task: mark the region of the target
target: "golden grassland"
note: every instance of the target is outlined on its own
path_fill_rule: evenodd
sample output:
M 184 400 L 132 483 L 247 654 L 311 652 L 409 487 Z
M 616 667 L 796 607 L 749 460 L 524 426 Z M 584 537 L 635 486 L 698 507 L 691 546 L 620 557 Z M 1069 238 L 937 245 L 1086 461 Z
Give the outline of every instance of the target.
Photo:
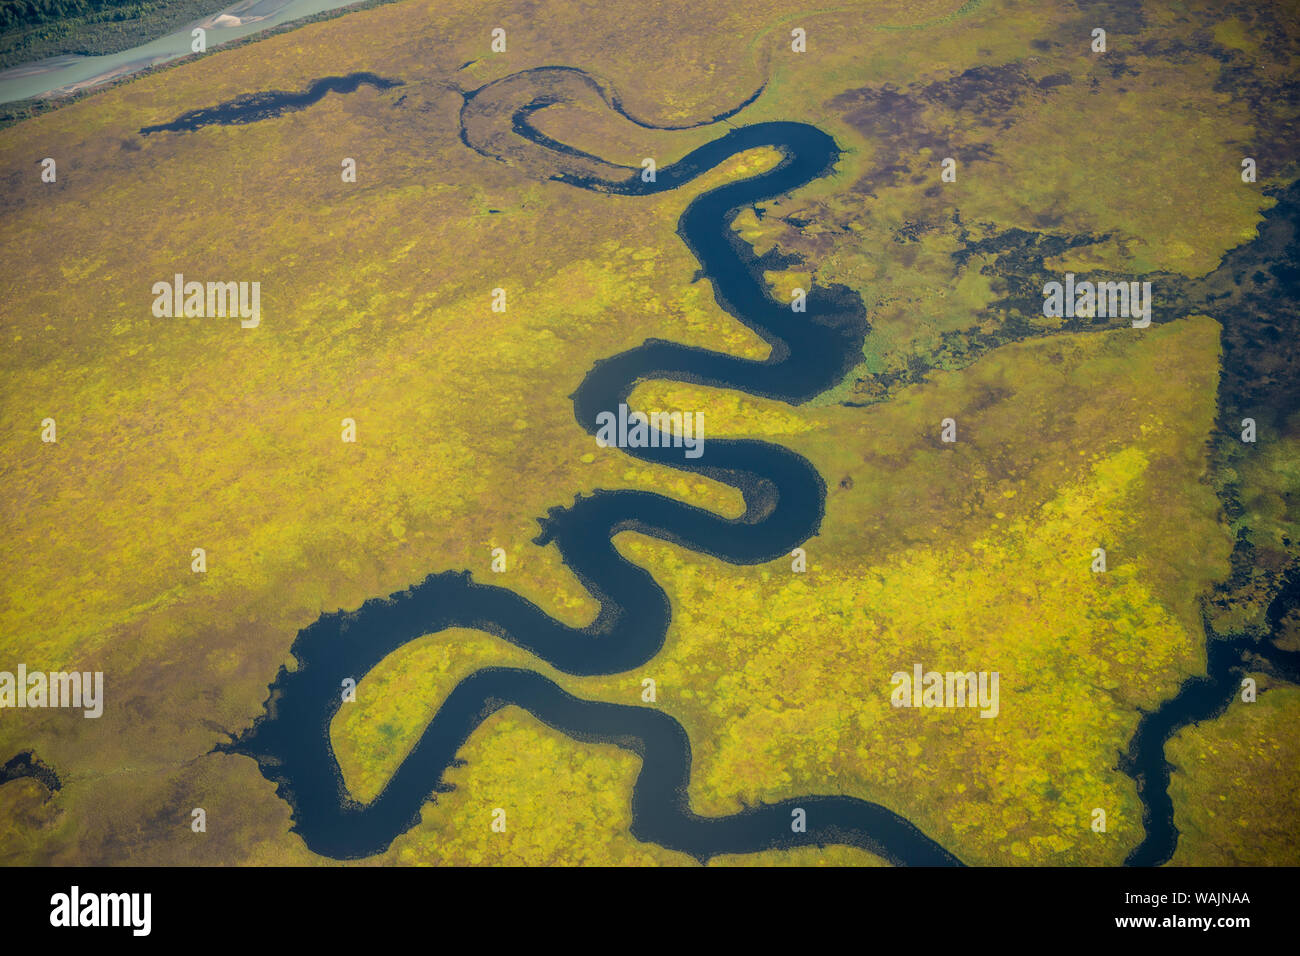
M 1300 718 L 1300 692 L 1295 687 L 1275 684 L 1264 674 L 1253 674 L 1261 691 L 1256 701 L 1249 704 L 1235 698 L 1225 715 L 1216 720 L 1187 728 L 1170 741 L 1167 754 L 1175 768 L 1170 786 L 1180 838 L 1172 864 L 1193 866 L 1298 865 L 1300 852 L 1294 837 L 1300 824 L 1300 802 L 1294 785 L 1300 742 L 1293 729 Z
M 1267 203 L 1257 190 L 1211 188 L 1234 172 L 1249 129 L 1200 67 L 1131 57 L 1137 76 L 1113 77 L 1079 50 L 1034 53 L 1030 40 L 1078 27 L 1070 17 L 1026 3 L 856 3 L 819 15 L 782 4 L 666 3 L 634 10 L 551 2 L 533 8 L 410 0 L 323 22 L 156 74 L 0 132 L 3 524 L 0 613 L 5 662 L 105 671 L 108 701 L 101 720 L 29 711 L 0 719 L 0 756 L 34 747 L 65 786 L 47 802 L 31 780 L 0 788 L 0 862 L 319 863 L 289 831 L 290 811 L 247 758 L 207 754 L 254 719 L 297 631 L 321 614 L 400 590 L 438 570 L 467 568 L 580 625 L 596 608 L 550 549 L 531 545 L 539 514 L 593 488 L 646 488 L 736 515 L 740 497 L 728 488 L 601 450 L 574 424 L 569 396 L 594 361 L 655 337 L 761 358 L 767 347 L 717 308 L 674 224 L 692 195 L 773 162 L 759 150 L 672 194 L 631 200 L 534 180 L 468 150 L 458 140 L 459 92 L 533 65 L 577 65 L 609 80 L 633 116 L 674 125 L 723 111 L 767 80 L 768 91 L 735 122 L 793 118 L 821 124 L 849 149 L 836 174 L 737 222 L 746 241 L 806 256 L 806 265 L 769 276 L 778 293 L 798 281 L 841 282 L 862 292 L 874 323 L 862 371 L 889 369 L 970 321 L 999 294 L 980 257 L 958 267 L 955 210 L 976 239 L 1018 226 L 1114 235 L 1057 266 L 1202 273 L 1250 233 Z M 374 796 L 456 680 L 487 664 L 534 666 L 580 696 L 636 704 L 646 675 L 694 743 L 691 801 L 704 814 L 805 793 L 851 793 L 894 808 L 969 863 L 1119 863 L 1141 836 L 1134 785 L 1114 768 L 1139 716 L 1205 665 L 1196 597 L 1226 573 L 1229 539 L 1204 473 L 1218 362 L 1217 323 L 1191 316 L 1163 327 L 1015 344 L 868 408 L 783 406 L 729 393 L 649 382 L 637 403 L 703 410 L 712 435 L 769 437 L 809 457 L 828 481 L 827 517 L 802 576 L 783 562 L 741 569 L 630 534 L 617 543 L 665 586 L 676 613 L 663 653 L 638 671 L 603 679 L 569 679 L 487 635 L 460 631 L 425 637 L 385 660 L 335 721 L 332 741 L 358 798 Z M 636 757 L 613 747 L 576 744 L 512 707 L 476 730 L 422 823 L 368 863 L 690 863 L 627 834 Z M 856 89 L 934 84 L 978 65 L 1023 61 L 1033 77 L 1070 72 L 1074 84 L 1023 98 L 978 129 L 981 102 L 923 101 L 908 122 L 960 145 L 997 136 L 997 153 L 961 166 L 956 192 L 933 194 L 938 152 L 855 116 Z M 141 137 L 136 130 L 198 107 L 357 69 L 403 79 L 404 87 L 354 92 L 266 122 Z M 655 134 L 583 105 L 542 114 L 547 133 L 635 168 L 646 154 L 666 162 L 717 135 L 718 128 Z M 912 665 L 1001 671 L 1001 715 L 890 709 L 888 676 Z M 261 280 L 262 324 L 152 317 L 150 285 L 179 271 L 189 278 Z M 877 862 L 841 847 L 717 861 L 777 864 Z M 794 61 L 785 46 L 795 18 L 810 30 L 810 54 Z M 875 169 L 902 162 L 907 169 L 869 194 L 859 186 Z M 1096 138 L 1081 150 L 1059 131 L 1063 115 Z M 900 245 L 896 232 L 911 220 L 930 224 L 922 242 Z M 487 55 L 488 29 L 506 26 L 510 53 Z M 39 184 L 37 161 L 57 157 L 59 183 Z M 958 419 L 959 444 L 938 443 L 942 418 Z M 38 442 L 43 417 L 57 418 L 58 445 Z M 208 549 L 208 574 L 188 570 L 194 546 Z M 509 553 L 507 574 L 488 573 L 494 546 Z M 338 440 L 342 417 L 358 421 L 357 445 Z M 208 810 L 208 833 L 189 832 L 193 806 Z M 358 159 L 358 183 L 338 179 L 343 156 Z M 1107 835 L 1087 829 L 1095 806 L 1108 810 Z M 1111 556 L 1106 576 L 1088 570 L 1096 546 Z M 489 831 L 492 808 L 508 809 L 507 833 Z M 508 313 L 488 309 L 495 286 L 508 289 Z M 1258 27 L 1247 23 L 1232 37 L 1258 43 Z

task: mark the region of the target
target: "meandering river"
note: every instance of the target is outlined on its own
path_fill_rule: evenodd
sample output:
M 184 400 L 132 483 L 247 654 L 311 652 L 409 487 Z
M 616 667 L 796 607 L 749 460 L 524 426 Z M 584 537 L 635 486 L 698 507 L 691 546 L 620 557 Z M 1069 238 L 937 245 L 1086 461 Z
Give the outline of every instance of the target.
M 253 756 L 293 809 L 295 828 L 313 851 L 339 859 L 378 854 L 415 823 L 469 734 L 500 707 L 518 706 L 574 739 L 612 743 L 636 753 L 643 760 L 632 797 L 633 835 L 704 860 L 719 854 L 834 843 L 858 846 L 899 864 L 955 864 L 960 861 L 899 814 L 866 800 L 831 794 L 804 796 L 722 817 L 698 816 L 688 805 L 691 745 L 680 723 L 658 709 L 579 700 L 539 674 L 515 668 L 484 668 L 453 689 L 378 798 L 362 805 L 348 794 L 329 737 L 344 678 L 360 679 L 402 644 L 451 627 L 477 628 L 520 646 L 567 674 L 586 675 L 621 673 L 650 661 L 663 645 L 672 612 L 667 596 L 647 572 L 618 554 L 611 538 L 630 529 L 741 565 L 780 559 L 817 532 L 824 513 L 825 483 L 810 462 L 785 448 L 760 441 L 711 439 L 701 459 L 686 459 L 681 448 L 649 447 L 623 449 L 640 459 L 712 478 L 741 490 L 746 511 L 735 520 L 659 495 L 637 490 L 601 491 L 550 511 L 537 544 L 555 544 L 564 562 L 601 605 L 597 618 L 585 628 L 568 628 L 511 591 L 474 582 L 466 571 L 433 575 L 408 591 L 365 603 L 357 612 L 325 615 L 299 633 L 292 650 L 299 666 L 276 676 L 265 717 L 227 749 Z M 739 153 L 758 147 L 775 147 L 783 159 L 769 171 L 712 189 L 692 201 L 679 220 L 678 234 L 697 258 L 720 306 L 771 344 L 770 358 L 760 362 L 656 339 L 595 364 L 574 393 L 575 420 L 594 436 L 598 412 L 617 409 L 640 381 L 658 378 L 694 382 L 799 404 L 831 387 L 858 362 L 868 327 L 861 299 L 846 289 L 814 288 L 802 314 L 769 296 L 754 252 L 730 227 L 739 210 L 799 188 L 831 172 L 840 151 L 830 136 L 808 123 L 770 122 L 736 128 L 663 169 L 647 184 L 634 169 L 614 180 L 557 173 L 555 177 L 575 187 L 640 196 L 677 188 Z M 546 95 L 528 98 L 526 82 L 509 117 L 512 133 L 544 149 L 556 148 L 528 122 L 533 111 L 551 101 Z M 483 90 L 467 96 L 461 124 L 467 124 L 486 95 Z M 804 810 L 806 829 L 796 828 L 796 810 Z
M 641 666 L 659 653 L 672 617 L 668 597 L 646 571 L 619 555 L 612 537 L 629 529 L 740 565 L 776 560 L 817 533 L 824 513 L 825 483 L 810 462 L 787 449 L 767 442 L 711 439 L 703 459 L 691 460 L 669 443 L 621 450 L 639 459 L 713 478 L 741 491 L 746 511 L 734 520 L 647 491 L 600 491 L 551 510 L 535 543 L 556 545 L 563 560 L 601 606 L 596 619 L 584 628 L 568 628 L 511 591 L 474 582 L 467 571 L 436 574 L 404 592 L 369 601 L 355 612 L 325 615 L 300 632 L 291 648 L 299 667 L 276 675 L 264 718 L 221 750 L 250 755 L 293 808 L 295 828 L 314 852 L 341 859 L 374 855 L 413 826 L 473 729 L 502 707 L 517 705 L 575 740 L 612 743 L 639 755 L 643 764 L 633 789 L 633 835 L 705 861 L 719 854 L 837 843 L 864 848 L 896 864 L 959 865 L 958 859 L 902 816 L 878 804 L 838 794 L 807 795 L 721 817 L 700 817 L 689 806 L 691 744 L 679 722 L 655 708 L 579 700 L 536 672 L 513 668 L 482 668 L 454 688 L 379 796 L 364 805 L 349 795 L 329 738 L 344 678 L 359 680 L 401 645 L 454 626 L 481 630 L 522 647 L 566 674 L 614 674 Z M 802 314 L 769 297 L 754 250 L 731 229 L 738 211 L 797 189 L 832 172 L 840 151 L 830 136 L 805 122 L 767 122 L 736 128 L 659 171 L 654 181 L 548 138 L 531 124 L 534 113 L 586 86 L 633 123 L 613 94 L 579 70 L 549 66 L 511 76 L 468 94 L 461 113 L 462 141 L 486 156 L 538 171 L 575 188 L 639 197 L 677 188 L 743 151 L 772 146 L 783 159 L 766 172 L 710 190 L 690 202 L 678 223 L 678 234 L 698 260 L 720 307 L 770 343 L 770 358 L 760 362 L 655 339 L 595 364 L 573 395 L 577 423 L 594 436 L 599 412 L 615 410 L 642 380 L 669 379 L 733 389 L 797 405 L 833 386 L 859 362 L 868 326 L 860 296 L 845 288 L 814 288 Z M 1285 681 L 1300 682 L 1300 654 L 1261 640 L 1216 635 L 1206 620 L 1207 674 L 1188 678 L 1179 693 L 1142 717 L 1121 766 L 1135 780 L 1143 806 L 1144 838 L 1128 857 L 1129 865 L 1157 865 L 1170 860 L 1177 842 L 1164 745 L 1179 729 L 1223 712 L 1247 668 L 1261 665 Z M 150 130 L 184 131 L 209 122 L 240 123 L 295 107 L 306 94 L 267 94 L 202 110 Z M 1300 599 L 1300 567 L 1294 571 L 1268 611 L 1271 637 Z M 1294 186 L 1265 219 L 1281 228 L 1300 219 L 1300 199 Z M 1209 282 L 1175 311 L 1219 311 Z M 1295 301 L 1299 273 L 1284 270 L 1278 294 Z M 381 79 L 361 74 L 327 79 L 338 89 Z M 1269 244 L 1257 239 L 1231 256 L 1267 256 Z M 806 830 L 792 828 L 796 810 L 806 814 Z M 1293 229 L 1284 254 L 1298 254 Z

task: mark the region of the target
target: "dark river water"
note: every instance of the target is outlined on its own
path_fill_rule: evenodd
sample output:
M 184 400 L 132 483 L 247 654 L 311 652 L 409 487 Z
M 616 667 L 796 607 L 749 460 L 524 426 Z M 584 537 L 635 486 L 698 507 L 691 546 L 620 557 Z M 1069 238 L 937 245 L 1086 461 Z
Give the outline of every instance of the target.
M 755 564 L 783 557 L 818 531 L 824 513 L 825 483 L 807 459 L 779 446 L 757 441 L 707 439 L 702 457 L 688 460 L 680 446 L 610 450 L 722 481 L 742 491 L 746 512 L 735 520 L 653 493 L 603 490 L 551 510 L 537 543 L 553 545 L 601 607 L 589 627 L 568 628 L 509 590 L 473 582 L 467 572 L 437 573 L 406 592 L 367 602 L 357 612 L 325 615 L 299 633 L 292 649 L 299 667 L 281 672 L 272 686 L 267 715 L 229 749 L 253 756 L 294 810 L 295 829 L 314 852 L 339 859 L 377 854 L 414 824 L 465 740 L 484 719 L 504 706 L 517 706 L 576 740 L 612 743 L 637 754 L 643 762 L 632 794 L 633 835 L 703 860 L 718 854 L 835 843 L 862 847 L 898 864 L 957 864 L 958 860 L 901 816 L 872 802 L 832 794 L 809 795 L 720 817 L 697 816 L 688 805 L 691 745 L 680 723 L 656 708 L 581 701 L 534 671 L 488 667 L 466 678 L 451 692 L 379 797 L 359 804 L 347 791 L 328 736 L 345 677 L 357 681 L 406 642 L 451 627 L 476 628 L 518 645 L 569 675 L 613 674 L 642 666 L 660 651 L 672 616 L 668 597 L 648 573 L 620 556 L 610 540 L 620 531 L 633 530 L 738 564 Z M 798 404 L 831 387 L 858 362 L 868 327 L 860 298 L 842 289 L 812 289 L 803 314 L 768 296 L 756 257 L 729 226 L 741 208 L 790 192 L 830 172 L 840 152 L 831 137 L 807 123 L 775 122 L 737 128 L 658 171 L 652 184 L 635 174 L 615 182 L 557 176 L 575 187 L 642 196 L 676 188 L 742 151 L 761 146 L 775 147 L 784 159 L 767 172 L 711 190 L 692 201 L 679 221 L 678 234 L 696 256 L 720 306 L 764 338 L 773 347 L 769 359 L 757 362 L 655 339 L 595 364 L 573 394 L 575 419 L 594 436 L 598 412 L 616 410 L 640 380 L 687 380 Z M 533 135 L 526 108 L 514 114 L 517 133 Z M 803 809 L 807 830 L 794 831 L 795 809 Z M 258 100 L 259 112 L 275 105 Z
M 959 865 L 960 861 L 899 814 L 871 802 L 832 794 L 804 796 L 722 817 L 700 817 L 688 805 L 691 744 L 679 722 L 655 708 L 582 701 L 534 671 L 487 667 L 466 678 L 451 692 L 379 797 L 363 805 L 348 793 L 328 735 L 345 677 L 358 681 L 394 650 L 413 640 L 454 626 L 481 630 L 522 647 L 569 675 L 600 675 L 629 671 L 650 661 L 662 647 L 672 614 L 668 597 L 645 570 L 624 559 L 611 544 L 615 534 L 630 529 L 741 565 L 780 559 L 817 532 L 824 514 L 825 483 L 807 459 L 766 442 L 707 439 L 703 457 L 688 460 L 679 446 L 610 450 L 724 482 L 742 492 L 746 512 L 734 520 L 659 495 L 638 491 L 599 491 L 549 512 L 536 543 L 552 544 L 601 607 L 592 625 L 568 628 L 509 590 L 474 582 L 467 571 L 436 574 L 404 592 L 369 601 L 355 612 L 324 615 L 299 633 L 291 649 L 299 665 L 276 676 L 264 718 L 222 750 L 251 755 L 293 808 L 295 829 L 314 852 L 338 859 L 378 854 L 415 823 L 471 732 L 499 708 L 517 706 L 578 741 L 611 743 L 637 754 L 643 763 L 634 787 L 632 834 L 703 861 L 717 854 L 843 843 L 868 850 L 896 864 Z M 692 201 L 679 220 L 678 235 L 696 257 L 720 307 L 770 343 L 771 357 L 759 362 L 654 339 L 595 364 L 573 394 L 575 420 L 594 436 L 600 412 L 614 411 L 643 379 L 670 379 L 704 384 L 798 404 L 833 386 L 860 361 L 868 326 L 861 299 L 845 288 L 814 288 L 803 314 L 769 297 L 754 252 L 730 228 L 735 215 L 746 207 L 790 192 L 830 173 L 840 153 L 830 135 L 802 122 L 770 122 L 736 128 L 659 171 L 651 184 L 629 169 L 615 177 L 577 176 L 573 162 L 558 163 L 550 177 L 574 187 L 637 197 L 677 188 L 740 152 L 765 145 L 784 157 L 772 170 L 713 189 Z M 1297 680 L 1300 656 L 1249 639 L 1214 636 L 1207 625 L 1207 674 L 1189 679 L 1177 695 L 1143 716 L 1120 767 L 1135 780 L 1144 810 L 1144 838 L 1127 859 L 1132 866 L 1167 862 L 1177 845 L 1164 744 L 1180 728 L 1223 713 L 1252 654 L 1285 679 Z M 601 161 L 546 137 L 530 122 L 535 112 L 557 101 L 554 81 L 589 86 L 630 121 L 617 99 L 580 71 L 554 67 L 528 71 L 466 95 L 461 140 L 489 157 L 505 159 L 492 130 L 468 132 L 478 97 L 499 84 L 518 100 L 509 112 L 491 102 L 477 116 L 504 116 L 521 143 L 560 158 Z M 184 131 L 212 123 L 251 122 L 365 84 L 396 85 L 369 73 L 323 79 L 303 93 L 265 93 L 197 112 L 143 132 Z M 1176 314 L 1218 310 L 1227 294 L 1194 290 Z M 1273 629 L 1300 597 L 1300 571 L 1270 608 Z M 1284 223 L 1297 215 L 1294 195 L 1268 215 Z M 806 831 L 791 830 L 794 810 L 806 811 Z M 1278 273 L 1294 299 L 1295 269 Z M 1281 243 L 1292 255 L 1294 230 Z

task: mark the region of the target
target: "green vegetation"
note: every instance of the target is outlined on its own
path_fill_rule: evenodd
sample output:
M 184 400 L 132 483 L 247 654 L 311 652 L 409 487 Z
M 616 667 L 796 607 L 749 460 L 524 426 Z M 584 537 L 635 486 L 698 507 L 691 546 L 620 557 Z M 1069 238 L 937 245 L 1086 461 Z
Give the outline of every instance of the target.
M 1300 717 L 1300 690 L 1270 681 L 1264 674 L 1254 674 L 1261 692 L 1253 704 L 1234 700 L 1227 713 L 1217 720 L 1186 729 L 1170 742 L 1167 755 L 1176 769 L 1170 781 L 1180 839 L 1172 864 L 1195 866 L 1294 866 L 1300 864 L 1300 848 L 1294 836 L 1300 828 L 1300 800 L 1295 787 L 1295 769 L 1300 758 L 1300 740 L 1294 730 Z
M 0 8 L 0 69 L 63 54 L 101 55 L 123 51 L 157 38 L 220 9 L 212 0 L 7 0 Z
M 1228 31 L 1214 3 L 1149 13 L 1140 33 L 1116 28 L 1104 61 L 1086 52 L 1095 13 L 988 0 L 863 3 L 821 14 L 772 0 L 594 8 L 547 0 L 526 15 L 509 4 L 403 0 L 285 32 L 141 77 L 1 131 L 0 461 L 5 462 L 0 627 L 7 656 L 33 667 L 105 670 L 109 703 L 97 722 L 46 711 L 0 721 L 0 758 L 34 748 L 65 784 L 50 798 L 30 779 L 0 787 L 0 842 L 6 863 L 320 863 L 290 831 L 290 811 L 249 759 L 211 754 L 212 746 L 254 720 L 299 628 L 445 569 L 469 568 L 577 625 L 596 608 L 551 549 L 533 546 L 537 516 L 594 488 L 646 488 L 733 515 L 741 505 L 732 489 L 601 450 L 574 424 L 569 394 L 595 361 L 655 337 L 761 358 L 767 346 L 720 311 L 674 228 L 698 192 L 774 161 L 758 150 L 678 192 L 638 199 L 587 193 L 481 157 L 458 141 L 461 91 L 536 65 L 574 63 L 607 79 L 633 116 L 673 124 L 722 112 L 767 80 L 767 92 L 734 123 L 797 118 L 827 128 L 848 150 L 835 174 L 736 222 L 745 240 L 801 259 L 768 277 L 773 286 L 842 283 L 864 295 L 873 328 L 859 369 L 839 388 L 804 408 L 682 385 L 647 382 L 635 403 L 704 410 L 711 435 L 766 436 L 807 456 L 828 481 L 827 515 L 803 576 L 783 562 L 741 569 L 629 533 L 616 543 L 664 585 L 676 612 L 664 651 L 642 669 L 608 678 L 569 679 L 488 635 L 463 630 L 428 636 L 389 656 L 331 729 L 347 783 L 361 800 L 377 793 L 452 685 L 478 666 L 533 666 L 581 697 L 637 704 L 644 676 L 692 737 L 691 800 L 702 814 L 832 789 L 889 805 L 969 863 L 1119 864 L 1141 837 L 1134 783 L 1115 769 L 1138 718 L 1205 666 L 1199 601 L 1230 574 L 1234 539 L 1212 470 L 1222 326 L 1188 305 L 1143 332 L 1120 326 L 1059 334 L 1031 308 L 1045 275 L 1071 269 L 1157 274 L 1180 290 L 1249 238 L 1292 167 L 1261 162 L 1262 185 L 1237 180 L 1241 143 L 1282 144 L 1289 108 L 1266 94 L 1248 111 L 1217 81 L 1250 56 L 1263 90 L 1293 67 L 1295 27 L 1246 10 Z M 690 863 L 627 834 L 634 755 L 571 741 L 511 708 L 476 730 L 421 823 L 368 863 Z M 370 70 L 405 81 L 395 90 L 362 89 L 264 123 L 140 137 L 138 129 L 260 89 L 302 89 L 321 74 L 324 48 L 333 74 Z M 582 103 L 536 114 L 545 133 L 618 163 L 669 162 L 719 132 L 652 133 Z M 1001 715 L 891 709 L 888 675 L 913 663 L 1001 671 Z M 152 317 L 150 285 L 179 271 L 196 278 L 261 280 L 263 324 Z M 1215 839 L 1218 770 L 1198 756 L 1218 728 L 1206 724 L 1175 741 L 1175 799 L 1190 861 Z M 1275 445 L 1242 472 L 1263 539 L 1282 541 L 1295 446 Z M 1231 799 L 1285 805 L 1286 751 Z M 1279 738 L 1295 714 L 1278 688 L 1248 712 L 1261 741 Z M 717 862 L 878 862 L 836 847 Z M 937 161 L 958 156 L 959 182 L 939 188 Z M 510 53 L 488 55 L 488 29 L 507 27 Z M 35 159 L 57 157 L 59 182 L 41 184 Z M 792 57 L 787 32 L 807 28 L 810 53 Z M 937 442 L 943 417 L 959 421 L 958 445 Z M 208 809 L 208 834 L 189 832 L 191 807 Z M 57 418 L 58 445 L 38 442 L 43 417 Z M 208 574 L 188 570 L 193 546 L 208 549 Z M 341 418 L 357 419 L 359 443 L 339 442 Z M 508 550 L 506 575 L 487 571 L 494 546 Z M 493 287 L 509 289 L 509 312 L 489 311 Z M 358 182 L 339 181 L 343 156 L 357 158 Z M 1106 576 L 1088 570 L 1097 546 L 1110 553 Z M 1294 860 L 1271 838 L 1257 859 Z M 1107 834 L 1088 829 L 1095 806 L 1107 808 Z M 508 810 L 507 833 L 489 831 L 494 807 Z
M 123 19 L 137 12 L 141 7 L 152 7 L 158 4 L 142 3 L 137 0 L 8 0 L 0 9 L 0 28 L 8 31 L 22 26 L 55 22 L 75 18 Z

